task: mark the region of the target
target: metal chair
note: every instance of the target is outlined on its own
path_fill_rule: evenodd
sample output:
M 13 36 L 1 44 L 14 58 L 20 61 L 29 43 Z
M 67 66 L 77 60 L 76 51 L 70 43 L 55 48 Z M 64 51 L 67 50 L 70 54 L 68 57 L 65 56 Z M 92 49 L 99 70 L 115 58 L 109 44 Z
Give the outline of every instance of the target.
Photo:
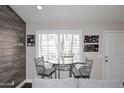
M 91 60 L 87 58 L 85 59 L 85 63 L 86 61 L 85 66 L 80 67 L 79 70 L 82 76 L 82 78 L 90 78 L 91 69 L 92 69 L 93 60 Z
M 34 60 L 37 72 L 37 74 L 41 76 L 41 78 L 48 77 L 52 79 L 52 74 L 55 73 L 55 79 L 56 77 L 56 70 L 52 63 L 45 61 L 44 62 L 44 58 L 42 57 L 36 59 L 35 57 Z M 52 66 L 51 68 L 47 68 L 46 69 L 45 64 L 48 64 Z
M 72 73 L 75 79 L 76 78 L 82 78 L 82 76 L 79 70 L 79 68 L 83 65 L 84 67 L 84 63 L 76 62 L 77 63 L 73 63 L 72 68 Z
M 85 58 L 85 63 L 80 63 L 78 62 L 74 64 L 72 72 L 74 76 L 74 78 L 90 78 L 91 68 L 92 68 L 93 60 L 89 60 L 88 58 Z M 81 66 L 78 68 L 76 68 L 77 63 L 79 65 Z

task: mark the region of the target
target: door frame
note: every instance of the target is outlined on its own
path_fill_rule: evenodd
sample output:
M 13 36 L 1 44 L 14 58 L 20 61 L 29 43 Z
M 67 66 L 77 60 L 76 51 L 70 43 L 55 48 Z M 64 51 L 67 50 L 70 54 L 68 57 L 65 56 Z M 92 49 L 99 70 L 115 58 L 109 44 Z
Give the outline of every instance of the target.
M 105 80 L 106 79 L 105 76 L 105 34 L 108 33 L 124 33 L 124 31 L 119 31 L 115 30 L 117 31 L 104 31 L 103 34 L 103 79 Z

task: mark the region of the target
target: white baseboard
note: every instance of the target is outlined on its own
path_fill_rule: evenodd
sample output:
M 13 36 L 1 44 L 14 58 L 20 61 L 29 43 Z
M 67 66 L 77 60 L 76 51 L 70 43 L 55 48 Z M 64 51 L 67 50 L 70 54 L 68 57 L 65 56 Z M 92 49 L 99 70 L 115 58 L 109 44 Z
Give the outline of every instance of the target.
M 33 79 L 26 79 L 26 82 L 31 83 L 33 82 Z
M 27 79 L 25 80 L 19 84 L 16 88 L 20 88 L 26 83 L 32 83 L 33 81 L 33 79 Z
M 21 88 L 24 84 L 26 81 L 25 79 L 24 81 L 19 84 L 16 88 Z

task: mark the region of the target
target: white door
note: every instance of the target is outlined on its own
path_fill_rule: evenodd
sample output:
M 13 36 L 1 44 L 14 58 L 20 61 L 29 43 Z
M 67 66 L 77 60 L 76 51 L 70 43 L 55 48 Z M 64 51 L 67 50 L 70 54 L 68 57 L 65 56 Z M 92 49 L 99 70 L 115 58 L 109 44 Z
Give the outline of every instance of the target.
M 105 53 L 104 58 L 105 56 L 104 61 L 104 70 L 105 74 L 104 72 L 105 79 L 115 79 L 124 80 L 124 33 L 122 32 L 105 32 L 104 37 L 104 42 L 105 40 L 104 45 L 105 43 L 104 51 L 105 49 L 104 53 L 105 51 L 104 55 Z

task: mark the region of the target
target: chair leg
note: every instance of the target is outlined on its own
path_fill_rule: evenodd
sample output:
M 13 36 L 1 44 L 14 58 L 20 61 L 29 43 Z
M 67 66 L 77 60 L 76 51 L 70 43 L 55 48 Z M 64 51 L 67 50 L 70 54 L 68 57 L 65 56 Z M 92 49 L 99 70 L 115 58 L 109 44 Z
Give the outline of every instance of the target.
M 56 78 L 56 70 L 55 72 L 55 80 Z
M 82 78 L 86 79 L 85 75 L 84 77 L 83 75 Z
M 52 80 L 52 76 L 51 74 L 51 78 Z
M 52 75 L 50 75 L 50 79 L 52 79 Z
M 52 75 L 51 76 L 50 74 L 49 79 L 52 79 Z
M 41 79 L 44 79 L 44 75 L 41 75 Z

